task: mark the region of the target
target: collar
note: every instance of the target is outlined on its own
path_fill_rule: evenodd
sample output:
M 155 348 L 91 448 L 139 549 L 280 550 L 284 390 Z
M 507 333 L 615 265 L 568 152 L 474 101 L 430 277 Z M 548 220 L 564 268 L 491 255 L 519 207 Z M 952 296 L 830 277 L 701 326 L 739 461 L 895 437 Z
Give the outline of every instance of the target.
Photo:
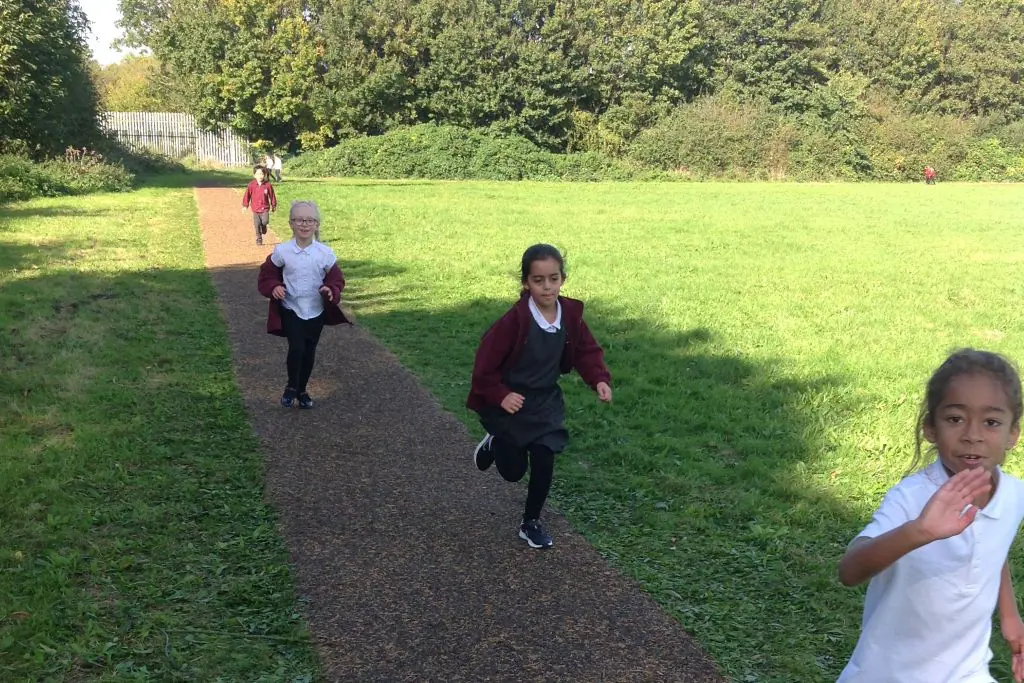
M 541 328 L 543 330 L 547 332 L 556 332 L 561 328 L 562 310 L 560 301 L 556 298 L 556 319 L 552 322 L 546 320 L 531 296 L 528 301 L 528 307 L 534 319 Z
M 311 251 L 317 243 L 315 237 L 305 248 L 301 247 L 297 244 L 297 240 L 293 239 L 291 240 L 293 251 L 297 254 Z

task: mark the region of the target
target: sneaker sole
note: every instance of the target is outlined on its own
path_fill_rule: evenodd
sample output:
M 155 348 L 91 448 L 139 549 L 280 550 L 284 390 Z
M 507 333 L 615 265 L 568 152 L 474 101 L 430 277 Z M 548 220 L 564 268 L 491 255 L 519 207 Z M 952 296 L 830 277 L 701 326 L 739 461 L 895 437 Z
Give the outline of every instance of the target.
M 480 467 L 478 457 L 488 440 L 492 438 L 491 435 L 486 435 L 476 447 L 473 453 L 473 460 L 474 464 L 479 470 L 484 471 L 490 467 L 490 463 L 487 468 Z M 491 464 L 493 464 L 493 456 L 492 460 Z
M 520 538 L 526 541 L 531 548 L 538 549 L 546 549 L 551 548 L 554 544 L 543 545 L 537 544 L 532 541 L 525 532 L 520 531 L 519 534 Z

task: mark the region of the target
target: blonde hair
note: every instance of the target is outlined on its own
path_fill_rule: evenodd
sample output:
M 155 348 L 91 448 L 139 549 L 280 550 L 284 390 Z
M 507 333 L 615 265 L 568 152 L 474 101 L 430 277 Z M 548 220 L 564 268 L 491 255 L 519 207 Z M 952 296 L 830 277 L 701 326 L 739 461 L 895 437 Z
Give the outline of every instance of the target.
M 289 219 L 293 218 L 296 208 L 303 207 L 310 208 L 314 214 L 315 218 L 318 222 L 321 222 L 321 214 L 318 206 L 316 202 L 312 200 L 293 200 L 290 207 L 289 214 Z

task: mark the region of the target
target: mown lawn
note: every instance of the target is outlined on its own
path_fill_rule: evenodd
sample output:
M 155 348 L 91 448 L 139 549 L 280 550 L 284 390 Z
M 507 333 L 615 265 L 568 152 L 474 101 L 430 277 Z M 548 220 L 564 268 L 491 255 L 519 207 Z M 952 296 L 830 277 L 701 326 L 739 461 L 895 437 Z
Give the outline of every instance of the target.
M 164 185 L 132 193 L 34 201 L 0 208 L 0 488 L 0 681 L 252 681 L 292 683 L 315 680 L 318 670 L 307 633 L 297 610 L 285 549 L 276 532 L 275 519 L 262 500 L 262 460 L 234 382 L 225 331 L 203 263 L 190 179 L 164 178 Z
M 517 297 L 517 261 L 527 244 L 548 240 L 568 252 L 569 279 L 564 292 L 588 302 L 588 320 L 604 347 L 615 379 L 615 404 L 603 407 L 575 378 L 565 382 L 573 442 L 557 466 L 555 503 L 608 558 L 639 581 L 703 643 L 734 681 L 834 681 L 853 648 L 859 628 L 862 591 L 842 588 L 835 577 L 835 562 L 910 461 L 917 406 L 927 377 L 953 347 L 971 345 L 997 350 L 1024 362 L 1021 303 L 1024 298 L 1024 187 L 995 185 L 537 184 L 289 181 L 278 187 L 281 199 L 317 198 L 325 212 L 324 236 L 338 253 L 348 278 L 347 298 L 362 323 L 387 344 L 477 434 L 480 429 L 463 407 L 475 345 L 483 330 Z M 1000 649 L 993 669 L 1002 680 L 1008 675 L 1005 649 Z M 1013 562 L 1024 583 L 1024 554 L 1017 550 Z M 1010 471 L 1023 472 L 1018 453 L 1010 455 Z

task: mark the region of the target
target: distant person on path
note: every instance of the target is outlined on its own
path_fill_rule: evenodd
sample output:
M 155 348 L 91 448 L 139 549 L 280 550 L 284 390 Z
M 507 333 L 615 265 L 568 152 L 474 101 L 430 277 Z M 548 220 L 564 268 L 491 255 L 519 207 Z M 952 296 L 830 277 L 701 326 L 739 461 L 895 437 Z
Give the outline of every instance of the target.
M 283 163 L 281 158 L 279 154 L 275 152 L 272 161 L 274 177 L 276 182 L 280 183 L 282 180 L 281 176 Z
M 611 378 L 603 359 L 603 352 L 583 320 L 584 303 L 559 294 L 566 277 L 563 256 L 553 245 L 539 244 L 529 247 L 521 259 L 522 292 L 519 301 L 483 335 L 475 359 L 467 407 L 478 413 L 486 435 L 473 452 L 475 464 L 482 472 L 495 463 L 500 475 L 509 482 L 519 482 L 530 467 L 530 477 L 525 508 L 518 534 L 533 548 L 550 548 L 554 543 L 540 523 L 540 515 L 551 485 L 555 454 L 562 452 L 569 440 L 564 424 L 564 402 L 558 382 L 560 375 L 576 369 L 603 402 L 612 400 Z
M 288 350 L 286 360 L 287 384 L 279 403 L 285 407 L 293 407 L 296 401 L 301 409 L 311 409 L 314 402 L 307 392 L 307 384 L 314 366 L 316 349 L 324 325 L 335 325 L 349 322 L 340 308 L 340 295 L 345 283 L 333 251 L 313 237 L 321 221 L 318 205 L 311 201 L 296 201 L 291 204 L 289 221 L 294 238 L 276 246 L 261 267 L 258 280 L 258 292 L 270 299 L 266 332 L 288 338 Z
M 931 185 L 935 184 L 936 180 L 936 172 L 931 166 L 926 166 L 924 169 L 924 175 L 926 184 Z
M 263 235 L 268 232 L 271 210 L 276 212 L 277 202 L 273 187 L 267 177 L 267 172 L 263 166 L 256 166 L 253 173 L 254 178 L 247 187 L 242 199 L 242 210 L 251 209 L 257 245 L 263 245 Z
M 995 353 L 965 349 L 953 353 L 934 373 L 928 383 L 917 426 L 917 453 L 912 467 L 920 462 L 922 440 L 933 444 L 937 459 L 890 488 L 868 526 L 852 541 L 839 565 L 841 583 L 852 587 L 870 579 L 865 600 L 862 631 L 853 656 L 839 678 L 839 683 L 996 683 L 989 671 L 992 616 L 998 606 L 1002 634 L 1011 647 L 1013 679 L 1019 683 L 1024 675 L 1024 625 L 1018 612 L 1007 556 L 1024 516 L 1024 483 L 1002 470 L 1000 466 L 1019 438 L 1023 391 L 1018 373 L 1009 361 Z

